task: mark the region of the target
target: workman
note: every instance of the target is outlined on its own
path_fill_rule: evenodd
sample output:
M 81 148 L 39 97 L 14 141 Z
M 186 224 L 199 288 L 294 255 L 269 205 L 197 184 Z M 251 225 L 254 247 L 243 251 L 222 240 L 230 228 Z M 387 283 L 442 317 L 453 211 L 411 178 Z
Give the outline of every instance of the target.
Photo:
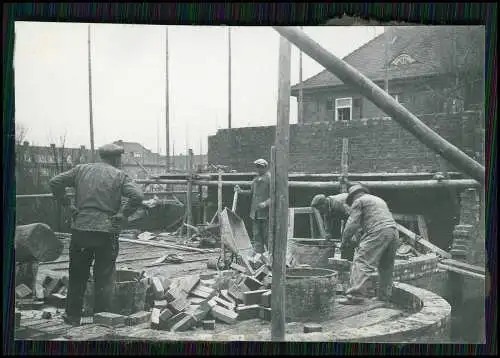
M 252 245 L 257 253 L 263 253 L 268 244 L 268 224 L 269 216 L 270 194 L 270 182 L 271 178 L 268 169 L 268 162 L 263 159 L 258 159 L 254 162 L 258 175 L 252 180 L 251 189 L 247 191 L 244 191 L 237 188 L 241 193 L 251 193 L 251 202 L 250 217 L 253 222 L 253 230 Z
M 66 307 L 63 317 L 66 323 L 79 326 L 82 314 L 83 299 L 90 273 L 90 267 L 94 261 L 93 271 L 94 283 L 94 313 L 110 311 L 114 291 L 115 269 L 119 248 L 118 235 L 128 218 L 143 202 L 143 193 L 120 168 L 123 148 L 114 144 L 107 144 L 98 149 L 102 162 L 77 165 L 69 171 L 59 174 L 50 180 L 49 184 L 55 198 L 70 209 L 73 217 L 71 228 L 72 234 L 69 250 L 69 280 Z M 75 191 L 75 200 L 72 204 L 66 195 L 66 187 L 73 187 Z M 122 196 L 128 199 L 122 204 Z
M 351 268 L 350 281 L 350 286 L 346 293 L 346 299 L 340 302 L 344 304 L 361 304 L 368 295 L 367 286 L 369 278 L 378 270 L 379 278 L 378 299 L 387 300 L 391 297 L 395 256 L 400 243 L 395 221 L 385 201 L 378 197 L 370 194 L 367 188 L 359 184 L 354 184 L 349 189 L 346 204 L 350 206 L 350 215 L 345 226 L 342 238 L 342 245 L 346 244 L 358 230 L 363 230 L 357 246 Z
M 330 240 L 334 237 L 341 238 L 341 228 L 340 224 L 342 220 L 345 221 L 349 218 L 350 209 L 346 202 L 349 193 L 341 193 L 339 194 L 326 197 L 324 194 L 320 194 L 313 197 L 311 204 L 311 207 L 317 209 L 321 215 L 325 217 L 325 223 L 327 235 L 326 239 Z M 341 254 L 341 258 L 351 261 L 353 260 L 354 250 L 354 245 L 349 245 L 347 243 L 342 247 Z M 348 243 L 355 242 L 355 240 L 353 240 Z

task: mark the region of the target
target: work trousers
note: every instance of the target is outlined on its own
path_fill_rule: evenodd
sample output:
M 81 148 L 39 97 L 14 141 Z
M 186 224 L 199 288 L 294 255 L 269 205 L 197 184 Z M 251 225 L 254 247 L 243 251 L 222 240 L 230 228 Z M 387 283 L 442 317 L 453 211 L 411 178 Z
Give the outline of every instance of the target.
M 268 241 L 268 219 L 253 219 L 253 235 L 252 244 L 254 248 L 257 253 L 263 253 L 265 250 L 265 244 L 267 247 Z
M 379 278 L 378 296 L 382 299 L 389 299 L 392 293 L 394 264 L 397 250 L 400 245 L 398 231 L 394 228 L 386 228 L 362 238 L 358 246 L 355 251 L 350 276 L 350 286 L 346 293 L 355 296 L 367 296 L 367 284 L 372 275 L 378 270 Z
M 66 307 L 66 314 L 71 317 L 79 318 L 82 314 L 83 301 L 85 292 L 90 275 L 90 268 L 93 262 L 94 294 L 94 313 L 110 311 L 114 290 L 116 267 L 116 259 L 118 255 L 119 247 L 118 235 L 104 232 L 96 232 L 73 230 L 69 251 L 69 280 Z

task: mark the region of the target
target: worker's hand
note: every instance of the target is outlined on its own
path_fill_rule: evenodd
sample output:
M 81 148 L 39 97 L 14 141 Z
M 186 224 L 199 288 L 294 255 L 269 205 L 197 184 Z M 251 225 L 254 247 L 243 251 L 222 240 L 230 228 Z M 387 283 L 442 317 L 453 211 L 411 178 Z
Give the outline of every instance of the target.
M 260 202 L 262 203 L 257 204 L 257 208 L 260 209 L 265 209 L 266 207 L 266 203 L 264 202 Z
M 111 217 L 111 223 L 113 232 L 120 232 L 125 222 L 125 216 L 121 213 L 119 213 Z
M 234 191 L 236 192 L 240 192 L 241 191 L 241 187 L 240 189 L 239 185 L 237 185 L 234 187 Z
M 69 207 L 71 214 L 72 218 L 75 218 L 76 216 L 79 212 L 79 211 L 76 207 L 75 205 L 70 205 Z

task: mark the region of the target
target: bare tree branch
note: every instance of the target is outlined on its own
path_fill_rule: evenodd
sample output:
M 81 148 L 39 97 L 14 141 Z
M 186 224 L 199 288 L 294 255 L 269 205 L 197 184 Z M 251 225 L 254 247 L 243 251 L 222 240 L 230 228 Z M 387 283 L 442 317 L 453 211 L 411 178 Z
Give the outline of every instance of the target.
M 23 143 L 26 139 L 28 131 L 28 129 L 23 123 L 16 121 L 15 122 L 15 142 L 16 146 L 20 145 L 24 144 Z

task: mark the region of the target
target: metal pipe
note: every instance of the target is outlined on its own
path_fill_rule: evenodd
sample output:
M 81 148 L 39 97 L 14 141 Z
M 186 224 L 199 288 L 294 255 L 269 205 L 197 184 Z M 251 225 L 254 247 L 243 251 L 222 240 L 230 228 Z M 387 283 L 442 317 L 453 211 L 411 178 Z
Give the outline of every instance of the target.
M 369 79 L 353 67 L 329 52 L 308 36 L 304 32 L 292 27 L 273 27 L 277 32 L 315 60 L 340 79 L 371 101 L 416 137 L 419 141 L 444 158 L 457 168 L 463 171 L 481 183 L 484 183 L 485 177 L 485 168 L 475 160 L 471 158 L 455 146 L 447 141 L 427 126 L 414 115 L 382 89 L 376 85 Z
M 20 195 L 16 195 L 16 200 L 19 199 L 30 199 L 49 198 L 53 198 L 53 195 L 49 193 L 45 193 L 43 194 L 32 194 Z M 187 194 L 186 190 L 182 191 L 168 191 L 148 192 L 144 192 L 145 197 L 146 196 L 158 195 L 181 194 Z M 68 193 L 67 195 L 68 197 L 72 197 L 75 195 L 71 193 Z M 191 192 L 196 193 L 194 190 Z

